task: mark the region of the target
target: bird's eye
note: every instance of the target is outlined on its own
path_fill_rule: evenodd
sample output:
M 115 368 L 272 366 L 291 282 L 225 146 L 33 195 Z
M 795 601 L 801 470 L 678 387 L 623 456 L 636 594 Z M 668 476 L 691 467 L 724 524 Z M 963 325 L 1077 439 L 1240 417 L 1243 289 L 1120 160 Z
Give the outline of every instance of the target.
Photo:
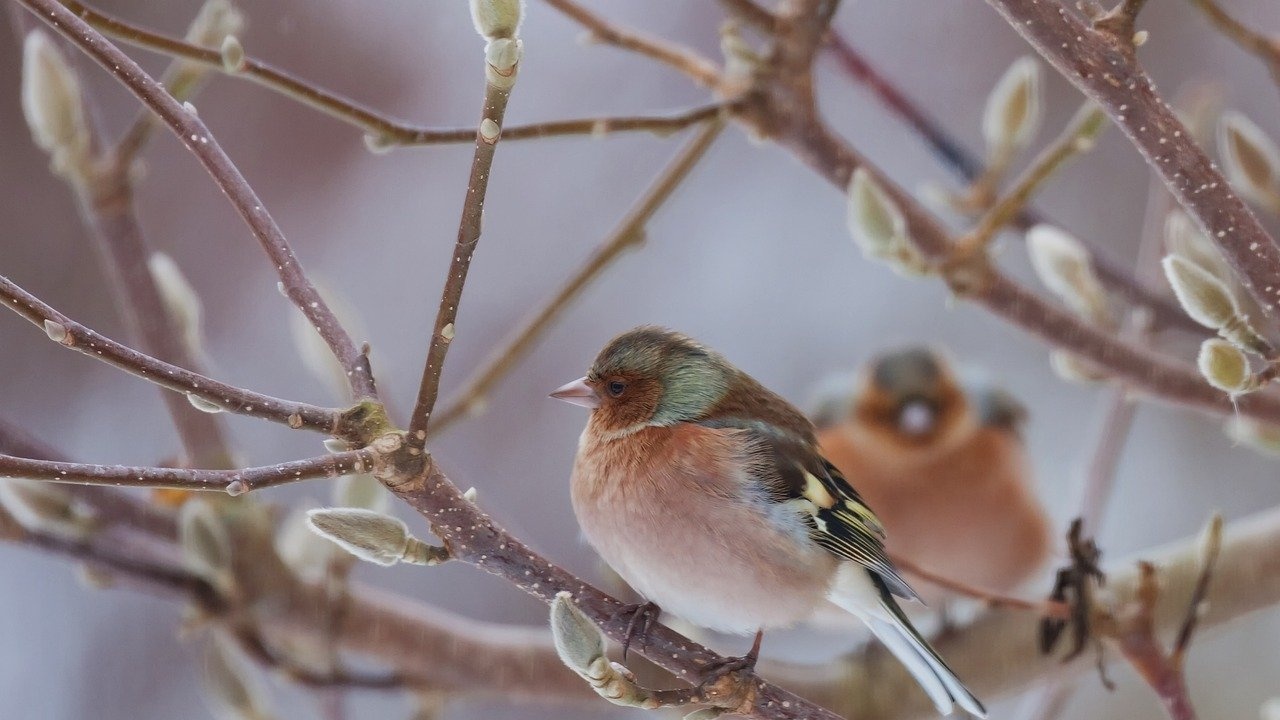
M 607 391 L 610 396 L 615 398 L 620 397 L 628 385 L 624 381 L 616 380 L 612 380 L 607 385 Z

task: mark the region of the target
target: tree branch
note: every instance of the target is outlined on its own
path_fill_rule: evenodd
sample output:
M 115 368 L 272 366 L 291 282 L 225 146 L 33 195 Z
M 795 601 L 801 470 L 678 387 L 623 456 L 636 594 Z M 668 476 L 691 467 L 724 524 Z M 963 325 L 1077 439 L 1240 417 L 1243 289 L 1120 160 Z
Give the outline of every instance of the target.
M 457 398 L 436 417 L 429 427 L 429 435 L 434 436 L 483 406 L 486 394 L 530 352 L 542 334 L 553 325 L 591 282 L 628 249 L 644 242 L 646 224 L 703 157 L 724 126 L 721 119 L 713 119 L 683 147 L 672 161 L 659 175 L 614 231 L 595 249 L 587 260 L 535 314 L 525 321 L 464 385 Z
M 703 87 L 716 88 L 720 82 L 720 71 L 713 62 L 685 48 L 611 24 L 572 0 L 543 0 L 549 5 L 588 30 L 593 40 L 645 56 L 682 73 Z
M 472 142 L 475 137 L 475 128 L 438 128 L 416 125 L 397 120 L 336 93 L 294 76 L 255 57 L 245 56 L 242 68 L 230 72 L 223 66 L 221 52 L 141 27 L 73 0 L 62 3 L 75 11 L 82 19 L 105 35 L 140 48 L 184 60 L 235 78 L 247 80 L 308 106 L 326 115 L 364 131 L 382 147 Z M 503 139 L 509 141 L 576 135 L 598 136 L 623 132 L 648 132 L 660 135 L 674 132 L 707 119 L 718 112 L 720 104 L 708 104 L 670 115 L 590 118 L 551 121 L 504 128 Z
M 371 449 L 361 449 L 301 460 L 235 470 L 218 470 L 89 464 L 31 459 L 0 454 L 0 478 L 20 478 L 74 484 L 186 489 L 200 491 L 219 491 L 238 496 L 248 491 L 310 479 L 368 472 L 374 468 L 377 456 Z
M 494 155 L 502 134 L 501 128 L 512 88 L 519 70 L 519 54 L 508 68 L 487 67 L 484 100 L 479 127 L 475 135 L 475 147 L 453 254 L 442 292 L 416 402 L 410 420 L 408 441 L 412 448 L 420 449 L 424 447 L 430 420 L 439 392 L 439 387 L 444 361 L 454 336 L 458 310 L 471 262 L 482 231 L 482 217 Z
M 1200 147 L 1171 108 L 1157 94 L 1151 81 L 1134 57 L 1132 38 L 1119 38 L 1089 27 L 1058 1 L 1046 0 L 987 0 L 1009 24 L 1078 89 L 1103 107 L 1114 123 L 1122 129 L 1185 210 L 1218 247 L 1262 307 L 1273 316 L 1280 293 L 1280 248 Z
M 1226 12 L 1216 0 L 1189 0 L 1193 6 L 1200 10 L 1217 30 L 1248 52 L 1257 56 L 1265 63 L 1275 80 L 1280 84 L 1280 39 L 1260 32 L 1239 21 Z
M 287 295 L 317 329 L 344 368 L 356 398 L 376 397 L 376 390 L 366 356 L 360 351 L 307 278 L 281 230 L 265 209 L 259 198 L 201 120 L 171 97 L 163 87 L 103 36 L 56 0 L 16 0 L 95 60 L 164 121 L 185 146 L 196 156 L 248 225 L 274 264 Z
M 15 284 L 4 276 L 0 276 L 0 299 L 12 310 L 42 330 L 60 345 L 116 367 L 151 383 L 201 400 L 219 409 L 285 424 L 292 428 L 305 428 L 329 434 L 337 430 L 339 411 L 312 405 L 282 400 L 226 384 L 156 359 L 105 337 L 65 316 Z

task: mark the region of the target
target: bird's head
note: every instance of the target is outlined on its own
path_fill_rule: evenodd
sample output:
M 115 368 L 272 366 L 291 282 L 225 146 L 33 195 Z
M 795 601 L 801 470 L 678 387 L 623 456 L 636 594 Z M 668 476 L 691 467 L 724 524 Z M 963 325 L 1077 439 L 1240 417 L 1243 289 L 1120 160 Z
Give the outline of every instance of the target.
M 652 326 L 643 326 L 613 338 L 598 355 L 586 376 L 565 385 L 551 393 L 551 397 L 592 409 L 594 425 L 604 432 L 621 436 L 648 426 L 663 426 L 703 419 L 728 391 L 734 371 L 721 356 L 680 333 Z
M 944 358 L 929 349 L 912 348 L 880 356 L 868 367 L 863 377 L 861 390 L 854 402 L 853 413 L 855 421 L 874 432 L 878 439 L 893 445 L 917 448 L 938 446 L 973 424 L 973 415 L 965 395 Z

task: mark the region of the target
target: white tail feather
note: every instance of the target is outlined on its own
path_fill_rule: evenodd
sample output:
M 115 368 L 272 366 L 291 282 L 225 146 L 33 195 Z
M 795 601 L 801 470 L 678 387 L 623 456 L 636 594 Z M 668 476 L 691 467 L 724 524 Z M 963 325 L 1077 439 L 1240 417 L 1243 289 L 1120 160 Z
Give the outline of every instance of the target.
M 877 637 L 908 670 L 931 699 L 940 714 L 950 716 L 955 702 L 974 715 L 985 719 L 986 710 L 914 628 L 893 598 L 873 581 L 869 570 L 849 562 L 841 568 L 829 596 L 832 602 L 863 620 Z

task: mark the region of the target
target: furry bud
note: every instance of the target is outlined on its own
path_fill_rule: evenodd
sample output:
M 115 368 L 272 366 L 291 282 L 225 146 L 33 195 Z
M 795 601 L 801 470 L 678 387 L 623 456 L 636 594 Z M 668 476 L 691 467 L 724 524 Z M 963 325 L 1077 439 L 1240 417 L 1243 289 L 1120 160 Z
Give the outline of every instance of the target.
M 1249 392 L 1256 389 L 1256 382 L 1251 372 L 1247 358 L 1241 350 L 1227 341 L 1214 338 L 1205 340 L 1201 345 L 1197 360 L 1197 364 L 1201 373 L 1212 386 L 1233 396 Z
M 51 155 L 55 171 L 61 174 L 81 175 L 88 160 L 90 145 L 90 134 L 78 78 L 52 39 L 40 29 L 29 33 L 24 41 L 21 92 L 21 103 L 23 112 L 35 143 Z
M 1219 329 L 1230 323 L 1237 313 L 1233 298 L 1223 283 L 1211 273 L 1181 255 L 1169 255 L 1163 259 L 1162 264 L 1167 279 L 1182 307 L 1193 320 L 1211 329 Z
M 382 513 L 389 511 L 390 495 L 381 483 L 371 474 L 355 474 L 340 476 L 334 484 L 332 500 L 339 507 L 360 508 Z
M 50 534 L 64 539 L 78 542 L 86 540 L 95 528 L 96 523 L 91 510 L 77 502 L 68 488 L 53 482 L 22 478 L 0 479 L 0 504 L 25 530 Z
M 1055 227 L 1043 224 L 1032 227 L 1025 235 L 1033 268 L 1046 287 L 1063 300 L 1073 312 L 1096 322 L 1109 322 L 1106 293 L 1096 275 L 1089 252 L 1077 239 Z
M 266 707 L 265 692 L 239 651 L 229 641 L 219 634 L 213 636 L 205 648 L 202 679 L 202 684 L 209 701 L 213 704 L 219 717 L 238 720 L 264 720 L 271 716 Z
M 1280 152 L 1272 141 L 1252 122 L 1242 114 L 1235 112 L 1228 112 L 1223 115 L 1218 127 L 1218 149 L 1223 165 L 1232 184 L 1252 200 L 1273 210 L 1280 207 Z
M 1038 129 L 1043 111 L 1041 72 L 1039 63 L 1031 56 L 1024 56 L 1014 62 L 997 83 L 988 97 L 982 120 L 982 130 L 989 152 L 994 156 L 1004 155 L 1025 148 Z
M 488 40 L 503 38 L 513 38 L 517 36 L 524 12 L 524 0 L 471 0 L 470 7 L 473 23 L 477 32 Z
M 179 512 L 179 543 L 184 565 L 192 572 L 223 592 L 229 590 L 233 583 L 232 568 L 232 546 L 226 527 L 212 505 L 202 500 L 189 500 L 183 504 Z
M 308 524 L 312 531 L 328 539 L 359 559 L 388 567 L 399 562 L 415 564 L 434 565 L 448 559 L 447 550 L 428 545 L 410 535 L 404 522 L 394 517 L 374 511 L 360 508 L 330 508 L 308 510 Z

